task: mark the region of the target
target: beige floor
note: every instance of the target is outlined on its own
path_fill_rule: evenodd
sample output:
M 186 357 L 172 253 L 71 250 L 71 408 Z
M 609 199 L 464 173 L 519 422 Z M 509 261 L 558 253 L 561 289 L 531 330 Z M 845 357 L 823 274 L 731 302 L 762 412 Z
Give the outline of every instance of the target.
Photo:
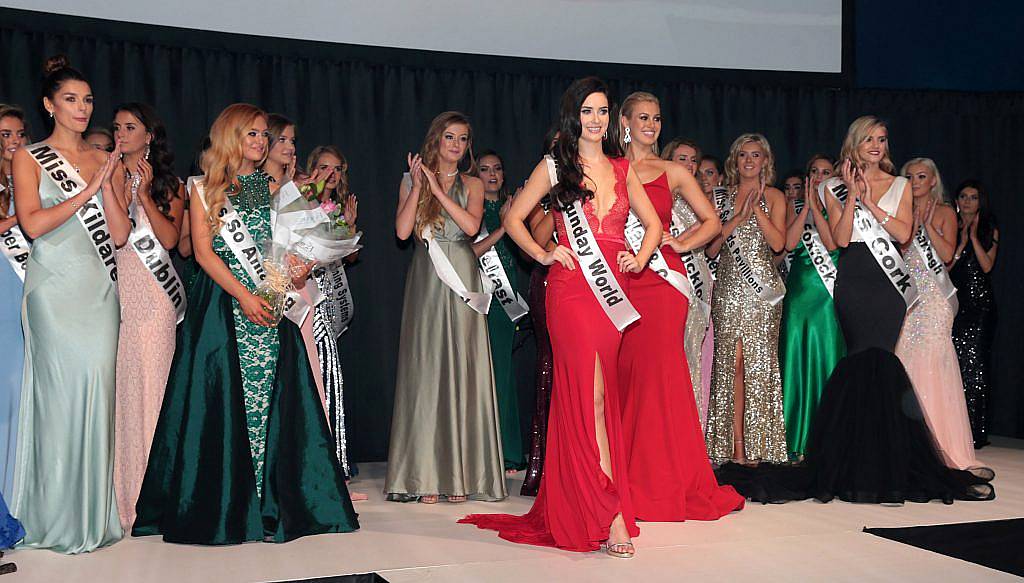
M 371 500 L 357 504 L 363 529 L 358 533 L 310 537 L 282 545 L 255 543 L 231 547 L 209 548 L 167 544 L 156 538 L 130 539 L 88 555 L 69 557 L 45 551 L 18 551 L 10 554 L 20 571 L 2 581 L 47 582 L 244 582 L 279 580 L 376 571 L 392 583 L 427 582 L 539 583 L 548 581 L 634 583 L 688 581 L 951 581 L 1016 580 L 1010 575 L 861 533 L 862 527 L 892 527 L 1024 517 L 1024 450 L 990 446 L 981 452 L 980 459 L 996 470 L 997 501 L 983 503 L 911 504 L 900 507 L 807 502 L 770 506 L 755 505 L 713 523 L 644 523 L 635 560 L 625 561 L 598 554 L 578 554 L 506 543 L 492 533 L 454 522 L 468 512 L 526 512 L 532 500 L 514 495 L 508 502 L 424 505 L 385 503 L 381 495 L 383 464 L 367 464 L 362 468 L 366 477 L 352 486 L 371 495 Z M 519 480 L 510 480 L 510 491 L 518 492 Z

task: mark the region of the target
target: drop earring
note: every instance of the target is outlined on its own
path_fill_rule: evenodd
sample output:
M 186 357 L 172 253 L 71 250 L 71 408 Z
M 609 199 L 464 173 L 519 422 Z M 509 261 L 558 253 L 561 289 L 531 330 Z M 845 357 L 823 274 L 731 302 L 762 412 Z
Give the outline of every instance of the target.
M 51 119 L 54 118 L 54 113 L 53 111 L 49 111 L 49 116 Z
M 625 144 L 629 144 L 631 141 L 631 135 L 630 128 L 627 126 L 624 131 L 623 142 Z
M 144 158 L 147 162 L 148 161 L 150 156 L 150 145 L 148 144 L 147 143 L 146 148 L 144 154 Z

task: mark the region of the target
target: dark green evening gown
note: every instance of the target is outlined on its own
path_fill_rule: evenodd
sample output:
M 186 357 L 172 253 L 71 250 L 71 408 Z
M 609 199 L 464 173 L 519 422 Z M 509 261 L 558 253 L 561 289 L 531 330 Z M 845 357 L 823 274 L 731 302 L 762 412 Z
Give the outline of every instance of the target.
M 298 327 L 285 318 L 276 329 L 253 325 L 241 311 L 237 302 L 200 269 L 190 290 L 187 316 L 178 330 L 177 346 L 137 508 L 132 536 L 161 534 L 169 542 L 215 545 L 259 541 L 285 542 L 310 534 L 353 531 L 359 527 L 338 460 L 333 453 L 333 442 Z M 230 200 L 257 243 L 270 237 L 268 176 L 259 172 L 241 178 L 242 190 Z M 213 249 L 237 278 L 251 289 L 256 287 L 219 234 L 213 238 Z
M 812 423 L 825 385 L 835 366 L 846 353 L 845 344 L 835 311 L 833 301 L 811 262 L 806 249 L 801 242 L 795 250 L 786 284 L 787 290 L 784 305 L 780 336 L 779 358 L 782 376 L 786 439 L 791 456 L 801 456 L 805 454 Z M 833 263 L 838 265 L 839 250 L 830 253 Z
M 525 468 L 523 441 L 520 425 L 517 386 L 513 367 L 512 352 L 517 325 L 510 319 L 498 300 L 493 299 L 487 318 L 497 396 L 504 465 L 506 470 Z M 518 290 L 515 259 L 507 237 L 502 237 L 494 246 L 511 284 L 513 290 Z M 502 202 L 484 199 L 484 224 L 490 233 L 500 227 L 501 223 L 499 213 Z

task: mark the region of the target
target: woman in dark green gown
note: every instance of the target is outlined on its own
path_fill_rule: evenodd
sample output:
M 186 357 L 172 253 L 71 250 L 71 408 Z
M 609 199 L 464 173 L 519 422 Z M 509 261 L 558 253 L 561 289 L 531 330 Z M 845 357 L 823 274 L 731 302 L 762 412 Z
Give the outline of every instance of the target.
M 512 352 L 517 325 L 501 305 L 499 299 L 494 297 L 487 318 L 497 399 L 503 453 L 504 469 L 511 474 L 526 467 L 520 424 L 517 386 L 513 366 Z M 478 159 L 478 174 L 484 184 L 484 211 L 483 222 L 489 235 L 472 246 L 478 257 L 493 247 L 497 254 L 513 291 L 518 290 L 516 267 L 512 247 L 501 225 L 503 210 L 510 198 L 505 187 L 503 161 L 495 151 L 485 151 Z
M 833 265 L 838 265 L 839 252 L 832 240 L 821 202 L 817 197 L 818 185 L 832 175 L 832 161 L 824 155 L 815 155 L 808 163 L 806 188 L 798 211 L 791 203 L 788 218 L 787 249 L 792 250 L 780 335 L 780 368 L 782 375 L 786 439 L 790 455 L 798 459 L 803 457 L 823 389 L 836 364 L 846 353 L 844 340 L 836 316 L 833 299 L 812 262 L 805 245 L 800 239 L 805 221 L 813 222 Z
M 271 237 L 269 181 L 267 175 L 254 169 L 267 152 L 266 115 L 252 105 L 234 104 L 221 113 L 211 129 L 212 145 L 204 158 L 205 179 L 190 186 L 193 246 L 201 268 L 190 290 L 188 313 L 178 332 L 177 347 L 137 509 L 133 536 L 161 534 L 169 542 L 217 545 L 256 541 L 286 542 L 306 535 L 357 530 L 358 524 L 337 458 L 332 453 L 332 440 L 298 328 L 287 319 L 271 328 L 267 303 L 252 293 L 256 285 L 220 233 L 211 236 L 203 201 L 215 212 L 219 179 L 221 198 L 227 198 L 256 243 Z

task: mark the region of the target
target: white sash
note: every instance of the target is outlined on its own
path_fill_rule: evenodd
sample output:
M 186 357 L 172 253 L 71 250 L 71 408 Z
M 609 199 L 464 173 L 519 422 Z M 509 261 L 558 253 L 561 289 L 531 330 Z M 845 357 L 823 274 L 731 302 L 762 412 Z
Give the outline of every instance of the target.
M 4 232 L 0 233 L 0 246 L 11 267 L 21 280 L 24 281 L 30 249 L 30 245 L 18 225 L 14 224 L 10 229 Z M 0 192 L 6 189 L 0 184 Z
M 93 196 L 80 207 L 75 213 L 80 223 L 89 235 L 95 251 L 105 270 L 110 281 L 116 288 L 117 274 L 113 243 L 110 236 L 102 205 L 97 197 Z M 40 143 L 27 148 L 33 160 L 42 168 L 42 173 L 57 185 L 62 193 L 60 197 L 61 202 L 68 200 L 83 191 L 88 185 L 75 169 L 61 154 L 46 143 Z
M 515 322 L 529 312 L 529 304 L 512 288 L 510 280 L 497 252 L 495 246 L 491 246 L 487 251 L 480 256 L 478 260 L 482 277 L 490 280 L 493 296 L 499 302 L 511 321 Z M 480 232 L 476 240 L 478 242 L 484 239 L 489 234 L 485 226 L 481 225 Z
M 705 319 L 709 316 L 711 310 L 710 301 L 710 287 L 711 275 L 706 263 L 691 250 L 680 254 L 689 282 L 692 296 L 689 296 L 691 308 L 695 303 Z M 670 225 L 670 232 L 672 236 L 677 238 L 685 231 L 683 219 L 673 207 L 672 216 L 672 221 Z
M 813 221 L 812 211 L 809 211 L 804 223 L 801 238 L 801 242 L 807 251 L 808 256 L 820 279 L 830 296 L 834 296 L 834 286 L 837 273 L 837 269 Z M 803 201 L 798 199 L 797 212 L 801 212 Z
M 720 186 L 712 188 L 712 197 L 715 208 L 719 215 L 720 221 L 724 224 L 727 219 L 728 190 Z M 717 257 L 709 257 L 707 263 L 712 280 L 717 279 L 717 272 L 720 261 Z
M 219 214 L 222 224 L 219 234 L 224 240 L 253 282 L 258 284 L 266 278 L 266 271 L 263 265 L 263 258 L 259 248 L 227 196 L 225 196 L 225 203 Z M 285 303 L 284 315 L 300 327 L 312 308 L 311 304 L 296 291 L 287 292 Z M 204 191 L 204 176 L 188 177 L 187 188 L 191 192 L 193 185 L 205 209 L 209 210 Z M 318 290 L 312 290 L 311 296 L 314 306 L 319 296 Z
M 690 303 L 695 302 L 694 292 L 689 279 L 678 272 L 671 269 L 662 254 L 659 246 L 650 257 L 647 267 L 654 271 L 680 293 L 684 295 Z M 625 226 L 625 238 L 635 254 L 639 253 L 645 233 L 645 229 L 639 219 L 630 209 Z
M 940 293 L 948 300 L 954 297 L 957 290 L 952 282 L 944 265 L 937 253 L 924 226 L 919 227 L 913 241 L 913 245 L 924 262 L 926 267 L 931 274 Z
M 323 299 L 327 304 L 332 315 L 330 323 L 335 339 L 347 330 L 354 314 L 354 305 L 345 269 L 343 263 L 340 261 L 325 268 L 325 277 L 332 282 L 331 293 Z
M 769 303 L 774 306 L 783 299 L 786 291 L 785 286 L 780 279 L 780 289 L 773 288 L 767 283 L 761 280 L 743 253 L 734 230 L 725 241 L 725 246 L 736 264 L 736 269 L 741 278 L 758 298 Z M 723 223 L 730 219 L 732 214 L 732 209 L 727 209 L 723 215 Z
M 915 304 L 919 297 L 919 293 L 900 253 L 888 234 L 871 213 L 856 204 L 853 227 L 866 245 L 892 285 L 904 300 L 908 310 Z M 821 184 L 822 193 L 827 191 L 844 205 L 847 197 L 847 188 L 840 178 L 834 177 Z
M 133 188 L 133 199 L 129 210 L 129 214 L 133 227 L 128 239 L 128 243 L 135 252 L 154 280 L 168 297 L 175 311 L 176 323 L 180 324 L 183 321 L 187 305 L 183 283 L 174 268 L 169 254 L 156 237 L 148 221 L 140 221 L 136 193 Z
M 481 292 L 470 291 L 457 273 L 446 254 L 438 245 L 434 244 L 433 226 L 425 226 L 421 233 L 421 238 L 426 245 L 429 257 L 433 265 L 435 272 L 441 281 L 460 297 L 470 308 L 481 314 L 488 315 L 492 297 L 490 290 L 490 280 L 483 277 L 482 282 L 485 291 Z M 412 180 L 410 175 L 407 171 L 403 176 L 403 182 L 411 193 Z
M 569 243 L 577 257 L 584 276 L 600 306 L 620 332 L 636 320 L 640 319 L 640 315 L 629 301 L 610 268 L 602 253 L 586 218 L 580 201 L 576 200 L 569 208 L 561 211 Z M 555 163 L 552 157 L 545 156 L 548 166 L 549 176 L 556 177 Z

